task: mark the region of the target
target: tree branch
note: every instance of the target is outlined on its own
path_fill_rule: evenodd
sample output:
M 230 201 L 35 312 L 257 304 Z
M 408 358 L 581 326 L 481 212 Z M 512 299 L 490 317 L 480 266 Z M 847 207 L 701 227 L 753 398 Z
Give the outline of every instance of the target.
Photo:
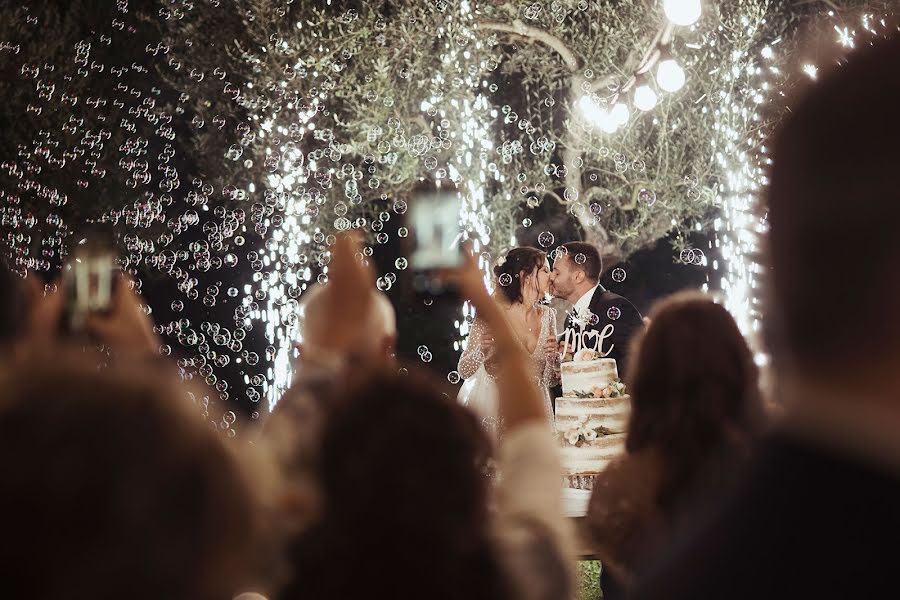
M 580 68 L 580 62 L 578 58 L 561 39 L 539 28 L 527 25 L 517 19 L 511 24 L 495 22 L 479 22 L 474 25 L 475 29 L 505 32 L 540 41 L 557 52 L 570 70 L 574 72 Z

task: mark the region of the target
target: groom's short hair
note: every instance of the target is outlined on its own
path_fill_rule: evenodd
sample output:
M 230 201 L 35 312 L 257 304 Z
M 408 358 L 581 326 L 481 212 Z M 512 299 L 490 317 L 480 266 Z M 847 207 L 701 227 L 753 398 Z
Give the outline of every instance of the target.
M 592 244 L 585 242 L 575 241 L 577 242 L 569 242 L 562 245 L 569 259 L 576 268 L 584 272 L 587 279 L 595 283 L 599 281 L 602 270 L 602 260 L 598 249 Z M 576 260 L 577 256 L 584 256 L 584 261 Z

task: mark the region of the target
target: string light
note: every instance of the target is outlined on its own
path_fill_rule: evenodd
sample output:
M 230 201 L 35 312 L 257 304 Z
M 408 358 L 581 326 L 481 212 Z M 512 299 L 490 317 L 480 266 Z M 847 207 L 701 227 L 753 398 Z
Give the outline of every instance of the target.
M 660 61 L 657 68 L 657 83 L 662 90 L 672 93 L 679 91 L 684 86 L 686 79 L 685 73 L 681 66 L 672 58 L 667 58 Z
M 721 205 L 721 217 L 714 222 L 715 242 L 724 260 L 725 272 L 720 282 L 724 297 L 724 303 L 755 350 L 755 361 L 762 367 L 768 364 L 768 357 L 763 351 L 759 336 L 762 319 L 759 275 L 765 268 L 755 260 L 760 251 L 761 240 L 768 230 L 767 220 L 758 210 L 765 187 L 768 183 L 767 170 L 772 163 L 765 141 L 771 132 L 757 126 L 751 140 L 744 137 L 745 128 L 738 123 L 742 119 L 757 123 L 760 119 L 758 112 L 741 115 L 727 107 L 724 101 L 716 113 L 721 117 L 720 127 L 725 130 L 727 143 L 716 151 L 717 161 L 724 175 L 722 187 L 716 201 Z M 745 96 L 754 98 L 756 111 L 769 95 L 780 95 L 778 91 L 786 82 L 786 74 L 773 65 L 763 69 L 757 63 L 747 70 L 755 75 L 744 90 Z M 854 48 L 856 32 L 847 27 L 835 26 L 838 44 L 846 48 Z M 780 38 L 763 48 L 760 54 L 765 61 L 774 61 L 775 53 L 772 47 L 781 42 Z M 816 79 L 819 69 L 811 63 L 804 63 L 799 70 L 812 79 Z M 862 18 L 863 28 L 871 34 L 876 34 L 871 15 L 864 14 Z M 763 77 L 755 77 L 769 73 L 779 78 L 774 84 Z M 828 18 L 835 18 L 834 11 L 827 11 Z M 718 269 L 718 264 L 713 264 L 714 271 Z M 885 18 L 879 21 L 885 27 Z
M 675 25 L 684 27 L 692 25 L 700 18 L 702 10 L 700 0 L 664 0 L 663 6 L 664 12 L 669 20 Z
M 696 22 L 702 11 L 699 0 L 666 0 L 664 7 L 668 21 L 660 28 L 632 74 L 621 86 L 608 97 L 602 98 L 590 95 L 583 96 L 579 102 L 582 113 L 588 122 L 592 123 L 606 133 L 613 133 L 626 123 L 630 115 L 628 106 L 619 102 L 620 97 L 634 88 L 633 102 L 636 108 L 644 112 L 650 111 L 658 104 L 659 98 L 656 92 L 647 81 L 646 75 L 655 64 L 657 68 L 657 81 L 661 90 L 671 93 L 677 92 L 684 86 L 686 78 L 684 71 L 671 56 L 671 43 L 675 26 L 689 26 Z M 604 106 L 613 106 L 609 111 Z M 584 90 L 591 90 L 589 85 Z
M 634 103 L 635 107 L 642 111 L 646 112 L 651 110 L 658 104 L 658 96 L 646 80 L 645 82 L 635 88 L 634 95 Z
M 480 67 L 483 44 L 474 34 L 474 13 L 468 0 L 462 0 L 459 5 L 458 18 L 450 19 L 448 25 L 456 24 L 459 28 L 458 34 L 471 41 L 472 49 L 460 52 L 457 42 L 449 37 L 442 60 L 445 64 L 453 65 L 463 83 L 461 98 L 451 99 L 449 107 L 440 111 L 441 118 L 458 117 L 459 121 L 451 137 L 459 150 L 448 164 L 450 179 L 462 182 L 460 224 L 475 253 L 479 255 L 479 265 L 483 273 L 483 280 L 488 290 L 493 290 L 493 281 L 490 275 L 490 257 L 481 253 L 491 243 L 490 228 L 485 218 L 488 211 L 487 189 L 490 180 L 504 181 L 499 169 L 490 169 L 488 157 L 495 151 L 489 127 L 497 115 L 486 96 L 472 90 L 482 90 L 485 86 L 478 73 L 483 73 L 483 68 L 469 69 L 470 65 L 476 64 Z M 454 342 L 454 350 L 463 350 L 475 312 L 474 307 L 466 300 L 461 309 L 462 319 L 455 322 L 462 340 Z M 440 89 L 444 84 L 443 76 L 437 72 L 433 81 L 435 89 Z M 436 106 L 441 103 L 441 98 L 431 98 L 430 104 Z

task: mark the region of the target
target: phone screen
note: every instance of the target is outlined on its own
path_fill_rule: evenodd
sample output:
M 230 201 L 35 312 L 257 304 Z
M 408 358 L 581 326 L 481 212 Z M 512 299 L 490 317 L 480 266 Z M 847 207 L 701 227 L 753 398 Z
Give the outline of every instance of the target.
M 66 291 L 66 317 L 63 324 L 65 330 L 70 333 L 80 332 L 89 314 L 106 314 L 111 308 L 113 291 L 117 280 L 116 252 L 112 233 L 104 229 L 94 228 L 75 238 L 75 244 L 69 254 L 69 260 L 63 269 L 64 286 Z
M 464 263 L 460 245 L 462 234 L 460 223 L 460 213 L 461 203 L 456 189 L 442 191 L 437 190 L 416 196 L 410 206 L 410 222 L 413 239 L 413 247 L 410 259 L 412 269 L 419 271 L 460 267 Z

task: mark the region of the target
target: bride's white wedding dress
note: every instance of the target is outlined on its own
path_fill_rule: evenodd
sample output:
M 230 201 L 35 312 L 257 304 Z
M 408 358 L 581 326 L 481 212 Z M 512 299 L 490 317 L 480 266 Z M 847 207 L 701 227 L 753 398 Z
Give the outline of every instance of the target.
M 468 344 L 459 361 L 458 372 L 466 380 L 459 392 L 458 399 L 462 404 L 470 408 L 479 416 L 486 431 L 496 439 L 501 424 L 498 418 L 498 401 L 495 375 L 485 362 L 486 357 L 481 346 L 482 337 L 489 334 L 483 322 L 476 318 L 468 338 Z M 556 338 L 556 310 L 542 305 L 541 329 L 536 346 L 530 357 L 531 373 L 543 395 L 548 424 L 553 425 L 553 415 L 549 387 L 559 384 L 559 361 L 547 356 L 545 349 L 545 342 L 551 333 Z

